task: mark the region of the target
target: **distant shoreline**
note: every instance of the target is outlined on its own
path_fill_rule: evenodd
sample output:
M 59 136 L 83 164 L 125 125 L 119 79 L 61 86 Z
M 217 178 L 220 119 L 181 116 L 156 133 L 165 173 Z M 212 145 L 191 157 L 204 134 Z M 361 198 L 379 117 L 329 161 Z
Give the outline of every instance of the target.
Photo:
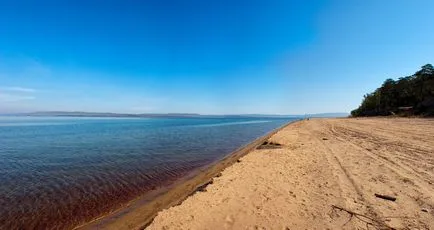
M 0 114 L 0 116 L 12 116 L 35 117 L 121 117 L 130 118 L 128 117 L 137 118 L 277 118 L 275 119 L 282 118 L 282 119 L 289 118 L 324 117 L 346 117 L 350 114 L 346 113 L 326 113 L 310 114 L 290 115 L 262 114 L 209 114 L 187 113 L 152 113 L 132 114 L 126 113 L 86 112 L 80 112 L 76 111 L 72 112 L 60 111 L 48 111 L 44 112 L 17 113 L 8 113 Z

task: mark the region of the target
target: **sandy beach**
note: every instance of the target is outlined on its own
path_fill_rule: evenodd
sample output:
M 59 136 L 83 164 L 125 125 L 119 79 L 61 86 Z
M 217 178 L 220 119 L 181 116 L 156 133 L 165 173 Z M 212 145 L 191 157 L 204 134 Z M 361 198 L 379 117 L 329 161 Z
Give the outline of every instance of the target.
M 380 118 L 364 119 L 317 119 L 305 120 L 293 123 L 276 133 L 268 140 L 283 146 L 270 146 L 252 151 L 227 168 L 219 175 L 213 178 L 213 182 L 190 196 L 180 204 L 159 212 L 147 229 L 393 229 L 434 229 L 434 119 Z

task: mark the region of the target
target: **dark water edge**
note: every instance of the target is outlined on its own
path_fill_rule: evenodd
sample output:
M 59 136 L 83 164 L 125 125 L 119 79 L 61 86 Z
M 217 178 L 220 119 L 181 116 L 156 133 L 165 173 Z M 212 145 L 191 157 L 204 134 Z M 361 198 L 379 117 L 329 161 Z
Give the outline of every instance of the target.
M 41 127 L 32 127 L 29 135 L 28 126 L 8 126 L 20 129 L 11 133 L 11 129 L 5 131 L 4 127 L 0 126 L 0 138 L 5 137 L 6 143 L 0 143 L 1 156 L 0 169 L 3 174 L 0 190 L 1 199 L 0 229 L 71 229 L 78 225 L 89 221 L 103 214 L 116 210 L 131 200 L 148 193 L 168 186 L 196 170 L 217 161 L 236 149 L 289 121 L 287 120 L 260 121 L 247 119 L 199 121 L 171 121 L 164 122 L 158 121 L 134 121 L 133 124 L 123 125 L 125 121 L 93 122 L 83 124 L 79 122 L 72 125 L 57 125 L 54 131 L 51 124 L 42 127 L 48 128 L 49 132 L 40 131 Z M 55 152 L 66 148 L 74 149 L 58 159 L 49 154 L 43 155 L 44 151 Z M 123 139 L 112 133 L 119 129 L 128 129 L 121 135 L 130 135 L 138 137 Z M 21 147 L 14 146 L 14 138 L 20 141 Z M 69 130 L 66 136 L 62 134 L 65 128 Z M 32 151 L 34 156 L 29 158 L 28 151 Z M 39 139 L 34 135 L 36 129 Z M 137 133 L 143 129 L 147 131 Z M 107 139 L 113 143 L 106 143 Z M 100 131 L 103 126 L 106 130 Z

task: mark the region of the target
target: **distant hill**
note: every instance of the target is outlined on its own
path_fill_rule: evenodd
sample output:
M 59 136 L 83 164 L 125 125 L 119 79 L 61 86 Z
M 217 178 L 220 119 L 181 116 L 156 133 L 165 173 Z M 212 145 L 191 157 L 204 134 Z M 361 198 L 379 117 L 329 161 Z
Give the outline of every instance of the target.
M 315 114 L 293 115 L 283 115 L 261 114 L 240 114 L 218 115 L 205 115 L 193 113 L 166 113 L 162 114 L 158 113 L 134 114 L 120 113 L 113 113 L 91 112 L 83 112 L 75 111 L 71 112 L 65 111 L 43 111 L 39 112 L 26 113 L 14 114 L 10 115 L 27 116 L 46 116 L 69 117 L 125 117 L 148 118 L 277 118 L 293 118 L 316 117 L 345 117 L 349 115 L 348 113 L 323 113 Z
M 86 112 L 77 112 L 53 111 L 43 111 L 41 112 L 36 112 L 20 114 L 17 115 L 34 116 L 63 116 L 82 117 L 133 117 L 137 115 L 130 114 L 110 113 L 106 113 Z
M 365 95 L 361 105 L 350 113 L 353 117 L 363 116 L 384 116 L 397 114 L 406 115 L 413 115 L 434 116 L 434 67 L 430 64 L 426 64 L 418 71 L 414 75 L 399 78 L 397 81 L 390 79 L 385 80 L 381 87 L 380 87 L 373 92 Z
M 73 111 L 75 112 L 57 111 L 44 111 L 42 112 L 37 112 L 21 114 L 19 115 L 34 116 L 57 116 L 78 117 L 193 117 L 200 116 L 200 114 L 186 113 L 178 113 L 156 114 L 138 114 L 116 113 L 109 113 L 87 112 L 81 112 Z

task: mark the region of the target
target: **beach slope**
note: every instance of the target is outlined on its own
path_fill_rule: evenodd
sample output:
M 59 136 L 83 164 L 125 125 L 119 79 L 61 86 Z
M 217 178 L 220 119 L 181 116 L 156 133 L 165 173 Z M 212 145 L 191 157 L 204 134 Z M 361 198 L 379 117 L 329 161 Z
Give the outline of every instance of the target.
M 434 120 L 425 119 L 387 118 L 374 118 L 370 119 L 317 119 L 305 120 L 291 124 L 271 137 L 270 140 L 283 146 L 267 146 L 253 151 L 241 158 L 239 162 L 225 169 L 219 177 L 214 178 L 213 183 L 189 197 L 179 205 L 161 211 L 147 229 L 376 229 L 434 229 Z

